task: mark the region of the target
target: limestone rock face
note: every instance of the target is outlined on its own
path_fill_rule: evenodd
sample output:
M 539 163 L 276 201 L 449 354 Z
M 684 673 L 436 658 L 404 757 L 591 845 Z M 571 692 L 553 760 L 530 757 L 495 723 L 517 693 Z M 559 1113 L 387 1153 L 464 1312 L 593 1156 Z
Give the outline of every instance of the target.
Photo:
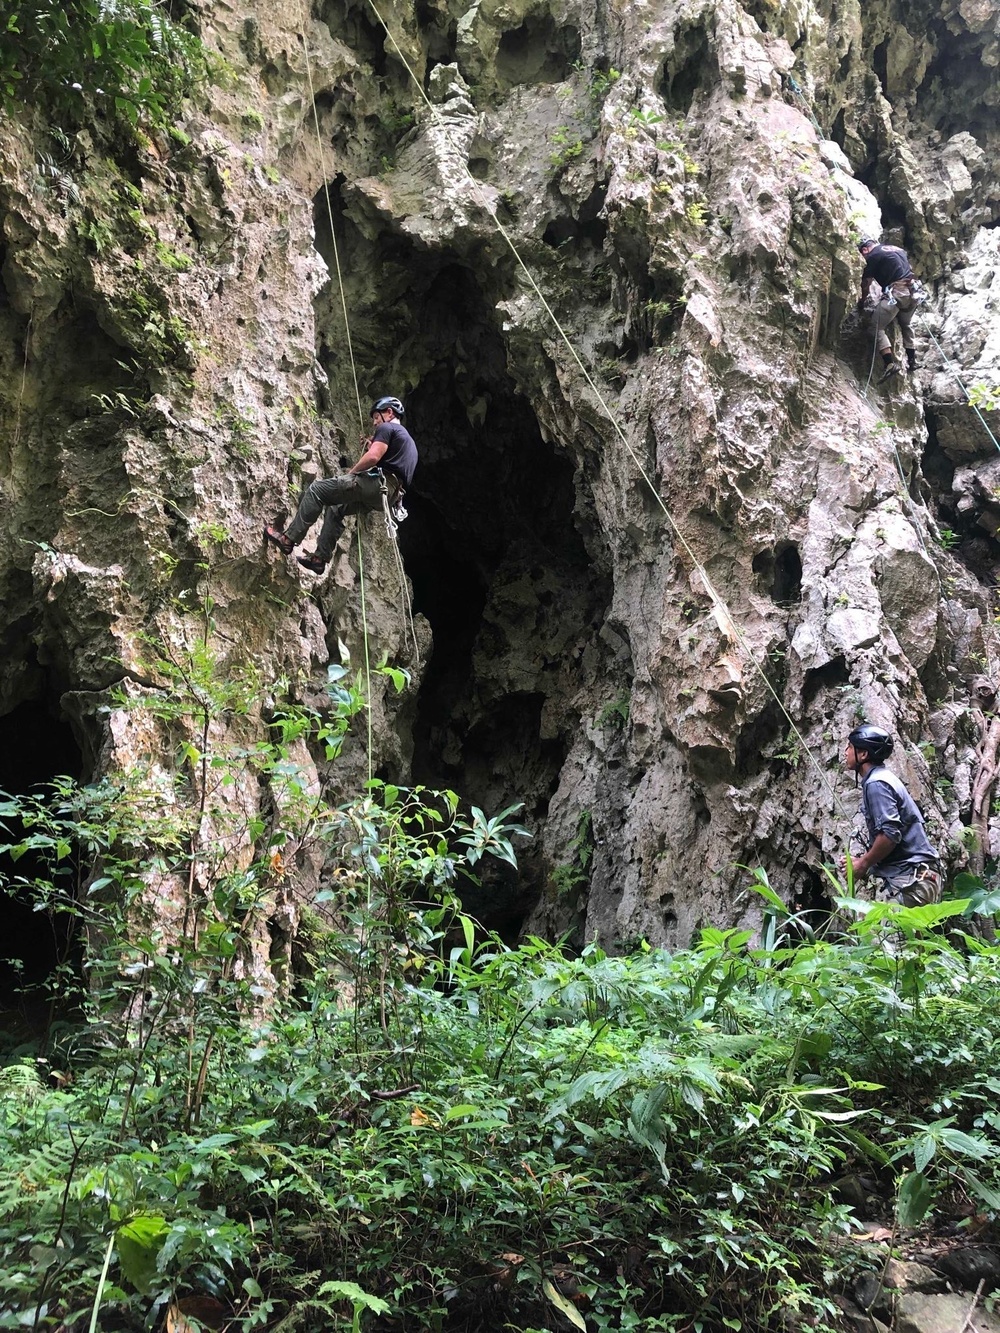
M 618 948 L 637 938 L 683 944 L 701 923 L 755 922 L 743 866 L 763 866 L 781 894 L 812 902 L 848 841 L 857 798 L 840 765 L 844 735 L 862 716 L 897 733 L 896 763 L 953 866 L 963 865 L 977 766 L 971 680 L 997 673 L 993 596 L 1000 560 L 998 279 L 997 22 L 995 5 L 667 0 L 596 6 L 577 0 L 398 0 L 378 12 L 357 0 L 302 6 L 202 9 L 203 40 L 227 60 L 233 76 L 190 108 L 175 137 L 137 138 L 125 152 L 84 129 L 57 162 L 39 110 L 0 134 L 2 488 L 0 568 L 5 610 L 0 715 L 30 707 L 71 720 L 85 772 L 170 757 L 168 737 L 122 724 L 108 688 L 125 679 L 141 692 L 147 639 L 182 643 L 210 605 L 216 651 L 313 701 L 343 652 L 412 668 L 412 687 L 399 699 L 375 677 L 372 766 L 396 780 L 446 785 L 487 808 L 522 800 L 534 837 L 517 878 L 488 880 L 476 910 L 503 930 L 569 931 Z M 350 523 L 330 571 L 318 582 L 260 544 L 261 524 L 291 512 L 302 484 L 355 458 L 371 396 L 400 395 L 422 455 L 399 539 L 406 589 L 378 517 Z M 906 248 L 930 295 L 915 321 L 919 374 L 882 388 L 873 383 L 871 333 L 858 317 L 858 234 L 880 231 Z M 331 778 L 348 792 L 368 771 L 364 739 L 352 739 Z M 411 641 L 400 598 L 412 596 L 419 652 Z

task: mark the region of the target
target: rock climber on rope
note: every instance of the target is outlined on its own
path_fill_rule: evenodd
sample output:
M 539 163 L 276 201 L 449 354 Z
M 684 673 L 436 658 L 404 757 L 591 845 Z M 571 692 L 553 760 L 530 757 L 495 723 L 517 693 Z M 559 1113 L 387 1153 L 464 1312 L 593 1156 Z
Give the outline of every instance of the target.
M 858 248 L 865 260 L 859 309 L 871 310 L 878 349 L 883 359 L 883 372 L 878 382 L 883 382 L 901 373 L 901 367 L 895 358 L 887 330 L 894 320 L 898 320 L 909 372 L 916 370 L 916 352 L 910 325 L 917 306 L 923 298 L 920 285 L 913 273 L 906 252 L 900 247 L 882 244 L 867 236 L 858 243 Z M 873 280 L 881 289 L 881 297 L 873 305 L 869 293 Z
M 883 764 L 893 749 L 893 737 L 875 725 L 864 723 L 850 731 L 845 748 L 845 768 L 861 778 L 861 812 L 867 826 L 869 845 L 862 855 L 852 856 L 853 876 L 860 881 L 872 873 L 881 880 L 878 898 L 911 908 L 940 901 L 942 889 L 938 855 L 926 836 L 922 815 L 900 778 Z
M 384 485 L 389 506 L 398 513 L 402 496 L 411 483 L 418 459 L 416 445 L 402 422 L 405 410 L 399 397 L 385 396 L 376 400 L 371 409 L 372 433 L 365 442 L 364 453 L 346 474 L 314 481 L 304 492 L 295 516 L 285 531 L 269 524 L 264 530 L 265 539 L 290 556 L 325 508 L 326 512 L 314 554 L 297 557 L 298 563 L 312 573 L 323 574 L 343 530 L 345 517 L 349 514 L 382 508 Z

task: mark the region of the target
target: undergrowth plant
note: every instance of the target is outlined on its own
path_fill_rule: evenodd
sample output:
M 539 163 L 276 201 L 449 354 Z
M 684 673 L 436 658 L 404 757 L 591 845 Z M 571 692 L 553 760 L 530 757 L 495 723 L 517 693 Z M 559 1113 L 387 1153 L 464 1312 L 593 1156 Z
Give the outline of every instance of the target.
M 761 932 L 705 929 L 693 948 L 672 955 L 645 946 L 619 959 L 592 945 L 577 956 L 535 937 L 509 949 L 462 913 L 460 883 L 492 860 L 513 865 L 516 806 L 492 818 L 454 795 L 377 780 L 338 805 L 316 787 L 306 753 L 337 753 L 365 700 L 346 670 L 333 672 L 329 708 L 320 714 L 283 702 L 250 671 L 219 658 L 209 613 L 190 642 L 150 644 L 143 689 L 120 698 L 175 738 L 176 771 L 114 776 L 87 788 L 62 780 L 48 793 L 5 801 L 7 886 L 49 914 L 72 914 L 86 936 L 82 964 L 69 955 L 55 985 L 79 978 L 72 1006 L 42 1044 L 11 1051 L 0 1073 L 0 1328 L 139 1330 L 199 1321 L 226 1330 L 560 1330 L 707 1333 L 838 1329 L 838 1289 L 866 1251 L 843 1241 L 855 1223 L 830 1181 L 859 1167 L 879 1182 L 885 1219 L 901 1228 L 969 1203 L 989 1215 L 1000 1205 L 1000 1119 L 994 1111 L 1000 1033 L 979 999 L 1000 981 L 998 944 L 971 932 L 969 912 L 993 910 L 989 892 L 932 908 L 902 909 L 843 899 L 840 937 L 820 940 L 755 873 L 766 916 Z M 281 922 L 318 867 L 321 886 L 300 914 L 281 977 Z M 259 943 L 270 932 L 273 966 L 261 966 Z

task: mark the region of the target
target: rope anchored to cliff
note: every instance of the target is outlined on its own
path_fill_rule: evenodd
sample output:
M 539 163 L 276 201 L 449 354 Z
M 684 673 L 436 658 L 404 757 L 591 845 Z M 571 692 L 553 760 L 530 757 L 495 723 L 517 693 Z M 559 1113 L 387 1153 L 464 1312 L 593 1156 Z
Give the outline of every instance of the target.
M 573 343 L 523 259 L 512 237 L 497 215 L 495 206 L 468 168 L 465 154 L 456 150 L 456 155 L 463 164 L 467 181 L 475 197 L 489 217 L 596 400 L 618 439 L 628 453 L 637 472 L 665 519 L 677 543 L 684 551 L 698 575 L 711 603 L 714 617 L 722 635 L 738 646 L 786 721 L 801 750 L 815 770 L 823 787 L 842 814 L 847 814 L 835 789 L 733 618 L 725 601 L 716 589 L 707 571 L 668 509 L 603 394 L 584 364 Z M 370 7 L 436 125 L 448 142 L 452 142 L 447 124 L 432 101 L 403 52 L 374 0 L 367 0 Z
M 964 395 L 968 404 L 976 414 L 995 448 L 1000 452 L 1000 443 L 997 439 L 961 377 L 930 327 L 925 317 L 921 314 L 921 319 L 925 330 L 941 356 L 945 366 L 956 382 Z

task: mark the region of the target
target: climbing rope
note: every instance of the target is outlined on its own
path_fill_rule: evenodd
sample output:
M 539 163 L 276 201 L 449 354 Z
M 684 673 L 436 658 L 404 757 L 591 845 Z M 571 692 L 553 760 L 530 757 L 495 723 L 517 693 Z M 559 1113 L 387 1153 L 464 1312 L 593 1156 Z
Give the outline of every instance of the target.
M 926 544 L 913 500 L 909 490 L 894 434 L 890 433 L 890 440 L 900 481 L 900 492 L 908 509 L 912 528 L 915 532 L 924 554 L 928 554 Z M 864 397 L 877 416 L 881 416 L 881 406 L 871 398 L 870 390 L 878 343 L 878 327 L 873 330 L 872 353 L 867 380 L 862 392 Z M 932 565 L 940 591 L 941 585 L 940 575 L 935 564 L 932 560 Z M 859 444 L 862 424 L 859 418 Z
M 350 324 L 333 215 L 329 194 L 329 176 L 326 163 L 312 73 L 307 30 L 310 16 L 306 1 L 304 5 L 305 21 L 302 26 L 301 35 L 305 57 L 306 69 L 323 185 L 323 192 L 326 205 L 344 324 L 345 334 L 361 430 L 365 430 L 367 422 L 363 409 L 350 329 Z
M 300 34 L 302 39 L 323 187 L 344 324 L 345 335 L 354 387 L 359 421 L 363 433 L 366 427 L 350 328 L 350 322 L 332 208 L 329 195 L 329 180 L 312 74 L 308 35 L 309 13 L 306 0 L 303 6 L 305 17 Z M 366 700 L 367 736 L 367 766 L 369 783 L 373 776 L 372 688 L 362 532 L 363 524 L 359 521 L 356 526 L 358 557 L 358 573 L 363 642 Z
M 474 195 L 492 221 L 587 384 L 595 396 L 612 428 L 629 455 L 639 475 L 665 518 L 674 537 L 688 557 L 699 576 L 712 605 L 716 621 L 722 634 L 736 642 L 787 722 L 802 752 L 806 755 L 835 806 L 847 818 L 846 811 L 836 791 L 734 620 L 724 600 L 715 588 L 706 570 L 670 513 L 604 396 L 585 366 L 567 333 L 545 297 L 523 259 L 513 239 L 498 217 L 494 206 L 469 170 L 463 154 L 457 152 Z M 451 143 L 446 123 L 431 100 L 403 52 L 374 0 L 368 0 L 369 5 L 435 123 L 447 141 Z
M 323 189 L 329 224 L 347 345 L 360 423 L 363 433 L 367 427 L 363 409 L 350 329 L 350 321 L 329 193 L 329 175 L 326 164 L 310 61 L 307 32 L 309 13 L 306 9 L 306 21 L 303 25 L 301 34 L 305 56 L 308 83 L 323 182 Z M 382 495 L 387 531 L 400 581 L 400 593 L 405 629 L 412 643 L 415 668 L 419 669 L 420 661 L 412 609 L 407 591 L 405 570 L 397 539 L 398 524 L 393 519 L 389 509 L 386 486 L 383 478 Z M 368 637 L 362 544 L 362 523 L 357 524 L 359 585 L 362 612 L 368 705 L 368 750 L 369 780 L 372 775 L 372 747 L 370 653 Z
M 972 401 L 971 394 L 955 369 L 952 362 L 945 352 L 922 313 L 918 312 L 925 330 L 941 356 L 946 366 L 965 396 L 967 402 L 974 410 L 995 448 L 1000 452 L 1000 444 L 979 409 L 977 404 Z
M 401 599 L 404 615 L 404 621 L 409 639 L 412 643 L 414 669 L 419 670 L 420 658 L 410 600 L 407 594 L 405 570 L 397 542 L 398 521 L 393 512 L 389 499 L 388 488 L 384 474 L 381 475 L 380 489 L 386 530 L 395 556 L 396 566 L 400 581 Z M 405 510 L 401 516 L 405 518 Z
M 816 130 L 821 140 L 826 140 L 827 136 L 815 115 L 807 99 L 801 86 L 789 72 L 785 77 L 791 90 L 800 98 L 806 108 L 808 117 Z

